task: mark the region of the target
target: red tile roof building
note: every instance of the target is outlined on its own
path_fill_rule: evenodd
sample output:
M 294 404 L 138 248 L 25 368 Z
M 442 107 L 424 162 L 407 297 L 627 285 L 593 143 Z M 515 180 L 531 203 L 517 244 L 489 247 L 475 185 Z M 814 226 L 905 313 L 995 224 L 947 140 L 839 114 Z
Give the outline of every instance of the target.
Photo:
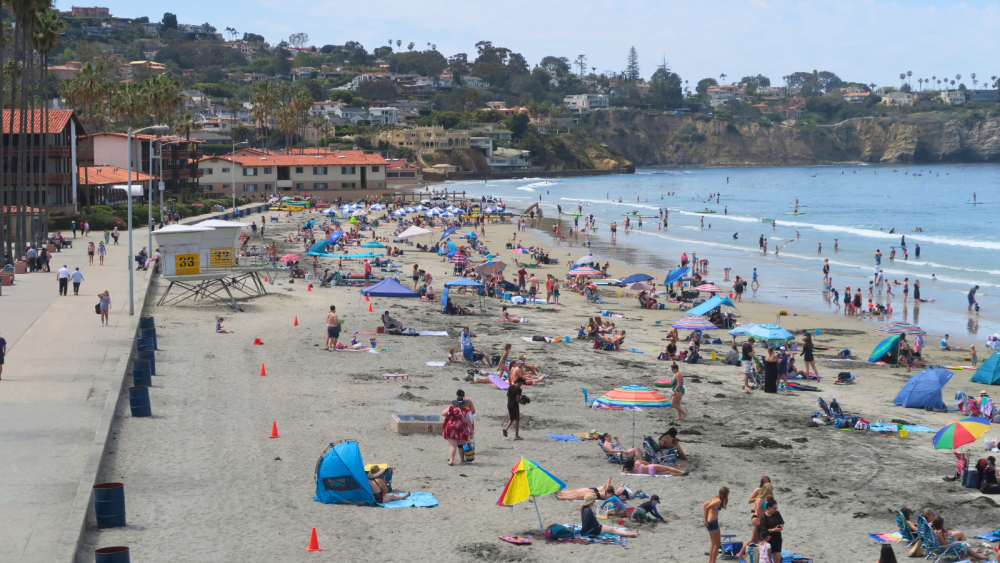
M 75 167 L 72 161 L 73 149 L 79 135 L 86 134 L 83 125 L 72 110 L 48 110 L 46 119 L 42 110 L 29 111 L 22 115 L 20 110 L 2 110 L 2 130 L 5 137 L 3 151 L 3 157 L 12 156 L 12 161 L 7 172 L 0 175 L 0 205 L 32 205 L 44 208 L 51 212 L 58 211 L 76 213 L 77 194 L 73 184 Z M 18 184 L 27 187 L 21 192 L 22 200 L 15 202 Z M 47 143 L 45 147 L 41 146 L 42 134 Z M 25 163 L 19 164 L 19 159 L 23 154 Z M 22 139 L 20 135 L 22 131 L 29 134 Z M 23 140 L 23 146 L 17 146 Z M 5 158 L 4 167 L 8 166 Z

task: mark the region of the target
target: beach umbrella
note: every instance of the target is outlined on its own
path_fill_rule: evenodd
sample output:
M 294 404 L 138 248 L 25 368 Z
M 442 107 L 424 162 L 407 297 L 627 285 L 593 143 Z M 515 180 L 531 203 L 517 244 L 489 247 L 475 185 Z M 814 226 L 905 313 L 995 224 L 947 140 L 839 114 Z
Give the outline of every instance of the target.
M 592 254 L 588 254 L 588 255 L 575 261 L 574 263 L 574 267 L 578 266 L 592 263 L 596 260 Z M 637 280 L 640 281 L 645 281 L 643 280 Z
M 352 217 L 357 217 L 366 216 L 367 212 L 363 210 L 359 210 L 351 213 Z
M 445 207 L 446 211 L 454 213 L 458 213 L 461 212 L 461 209 L 452 205 Z
M 694 316 L 684 318 L 672 324 L 671 326 L 679 330 L 716 330 L 718 327 L 706 320 L 700 317 L 692 317 Z
M 476 272 L 485 275 L 491 275 L 496 273 L 501 272 L 506 268 L 506 264 L 504 262 L 496 261 L 489 261 L 476 267 Z
M 450 218 L 458 216 L 456 214 L 451 212 L 446 211 L 442 213 L 441 212 L 440 217 L 445 218 Z
M 691 268 L 687 267 L 680 267 L 682 268 L 677 268 L 668 273 L 664 281 L 664 285 L 668 285 L 676 281 L 681 279 L 687 275 L 691 272 Z
M 601 271 L 593 268 L 585 267 L 575 268 L 567 272 L 567 277 L 571 277 L 580 275 L 587 276 L 593 276 L 600 275 Z
M 637 282 L 644 282 L 649 281 L 654 279 L 653 277 L 648 275 L 639 273 L 631 275 L 621 281 L 622 284 L 626 285 Z
M 382 205 L 380 204 L 376 204 L 372 206 L 371 205 L 370 210 L 383 210 L 386 208 Z
M 875 329 L 875 332 L 890 334 L 923 335 L 927 334 L 919 326 L 899 321 L 895 321 L 883 325 Z
M 376 241 L 370 241 L 361 245 L 362 248 L 385 248 L 385 245 L 382 244 Z
M 672 406 L 669 400 L 659 393 L 647 387 L 638 385 L 628 385 L 610 391 L 595 400 L 596 403 L 612 407 L 633 408 L 639 407 L 652 408 L 659 408 Z M 635 443 L 635 413 L 633 409 L 633 448 Z
M 749 328 L 744 331 L 744 336 L 752 337 L 761 342 L 785 342 L 794 338 L 790 332 L 776 324 L 760 324 Z
M 326 209 L 321 212 L 322 214 L 333 215 L 337 215 L 338 211 L 334 208 L 330 208 Z
M 978 417 L 963 417 L 949 423 L 934 435 L 932 439 L 935 449 L 949 449 L 953 450 L 977 440 L 991 428 L 988 418 Z
M 627 285 L 627 289 L 634 290 L 645 291 L 649 291 L 655 289 L 651 286 L 640 282 L 635 282 L 628 286 Z
M 413 208 L 417 211 L 423 211 L 428 209 L 428 208 L 424 206 L 422 204 L 417 206 Z
M 434 209 L 430 209 L 426 215 L 429 216 L 437 216 L 442 214 L 442 211 L 438 208 L 432 208 Z
M 297 260 L 301 257 L 300 256 L 296 254 L 287 254 L 279 258 L 278 262 L 285 262 Z
M 397 210 L 393 212 L 392 211 L 391 215 L 397 217 L 401 217 L 406 215 L 405 211 L 401 210 Z
M 471 232 L 467 232 L 463 237 L 468 239 L 469 238 L 478 238 L 478 236 L 475 232 L 469 231 Z
M 513 466 L 511 470 L 512 474 L 497 502 L 497 506 L 512 506 L 531 497 L 541 497 L 565 489 L 566 484 L 531 460 L 522 458 L 519 462 Z M 540 528 L 544 529 L 536 501 L 534 503 L 539 520 Z
M 745 335 L 746 331 L 753 327 L 758 326 L 754 323 L 747 323 L 732 329 L 727 332 L 732 336 L 741 336 Z
M 439 240 L 439 241 L 442 240 L 456 231 L 457 231 L 458 227 L 451 227 L 444 232 Z
M 886 354 L 895 349 L 900 340 L 900 334 L 895 334 L 885 339 L 878 344 L 873 351 L 868 361 L 871 362 L 876 362 Z
M 512 250 L 512 253 L 517 254 L 529 254 L 529 251 L 523 248 L 516 248 Z
M 704 291 L 714 293 L 721 293 L 723 290 L 712 284 L 705 284 L 694 288 L 698 291 Z
M 404 209 L 405 214 L 406 213 L 415 213 L 417 210 L 412 207 L 408 207 Z
M 396 237 L 399 239 L 408 239 L 413 237 L 427 235 L 432 233 L 432 231 L 419 227 L 411 226 Z

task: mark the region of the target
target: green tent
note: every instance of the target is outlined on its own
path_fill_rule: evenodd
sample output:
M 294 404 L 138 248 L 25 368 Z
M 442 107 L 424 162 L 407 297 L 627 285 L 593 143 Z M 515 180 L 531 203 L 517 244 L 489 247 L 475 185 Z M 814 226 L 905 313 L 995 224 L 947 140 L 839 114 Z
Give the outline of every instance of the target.
M 1000 384 L 1000 352 L 996 352 L 982 364 L 971 379 L 972 382 L 981 383 L 992 385 L 996 384 Z

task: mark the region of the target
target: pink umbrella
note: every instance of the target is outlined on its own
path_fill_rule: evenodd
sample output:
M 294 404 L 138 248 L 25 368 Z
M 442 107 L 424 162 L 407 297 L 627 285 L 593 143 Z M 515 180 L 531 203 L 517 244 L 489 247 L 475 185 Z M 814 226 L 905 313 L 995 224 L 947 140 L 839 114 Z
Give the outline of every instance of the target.
M 515 254 L 530 254 L 528 253 L 530 252 L 523 248 L 517 248 L 512 251 Z
M 699 286 L 695 289 L 699 291 L 704 291 L 714 293 L 720 293 L 723 291 L 716 286 L 711 284 L 706 284 Z
M 286 254 L 279 259 L 278 262 L 285 262 L 297 260 L 301 257 L 300 256 L 295 254 Z

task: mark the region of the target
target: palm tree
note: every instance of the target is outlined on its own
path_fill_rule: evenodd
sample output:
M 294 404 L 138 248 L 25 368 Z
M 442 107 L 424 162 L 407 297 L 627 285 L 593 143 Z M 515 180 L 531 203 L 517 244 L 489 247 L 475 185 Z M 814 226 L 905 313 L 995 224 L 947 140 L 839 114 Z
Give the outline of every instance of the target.
M 906 76 L 906 74 L 904 73 L 900 73 L 899 76 L 901 82 L 905 82 Z
M 251 98 L 253 105 L 251 111 L 251 115 L 258 128 L 263 132 L 265 137 L 268 133 L 267 122 L 268 118 L 272 116 L 278 104 L 278 92 L 271 82 L 262 81 L 258 83 L 254 88 Z
M 912 71 L 907 71 L 906 74 L 907 78 L 910 78 L 912 75 Z
M 60 87 L 62 96 L 75 101 L 74 105 L 81 105 L 83 109 L 83 121 L 88 125 L 88 129 L 97 129 L 94 107 L 110 88 L 107 80 L 104 76 L 105 68 L 104 64 L 100 62 L 95 64 L 87 62 L 76 74 L 73 78 L 64 82 Z
M 955 76 L 955 80 L 960 82 L 961 78 L 961 74 L 956 74 Z M 954 85 L 954 82 L 953 83 Z
M 301 121 L 299 115 L 291 105 L 286 103 L 278 106 L 275 115 L 275 119 L 276 125 L 279 131 L 285 135 L 285 143 L 286 149 L 292 145 L 291 141 L 294 135 L 299 128 Z
M 134 128 L 138 125 L 138 116 L 149 114 L 149 108 L 146 95 L 141 85 L 135 82 L 126 84 L 113 94 L 111 101 L 112 108 L 114 116 L 118 122 Z
M 721 73 L 723 74 L 720 74 L 720 85 L 725 83 L 725 79 L 727 75 L 725 73 Z
M 470 105 L 473 110 L 480 100 L 482 96 L 479 90 L 475 88 L 468 88 L 466 94 L 466 98 Z
M 195 120 L 193 116 L 189 111 L 176 119 L 172 129 L 175 134 L 184 136 L 186 141 L 190 141 L 190 136 L 192 132 L 200 130 L 203 128 L 202 122 Z
M 233 127 L 241 125 L 240 124 L 238 113 L 243 107 L 242 101 L 234 97 L 230 97 L 225 100 L 225 106 L 231 115 L 230 122 L 230 131 Z
M 327 137 L 332 126 L 328 118 L 324 115 L 317 114 L 312 116 L 310 120 L 310 124 L 318 133 L 318 138 L 323 139 Z
M 922 90 L 922 86 L 923 80 L 922 78 L 918 78 L 918 87 L 921 91 Z
M 142 83 L 149 109 L 155 116 L 155 121 L 161 123 L 169 123 L 175 114 L 183 105 L 180 85 L 168 76 L 164 75 L 153 75 Z
M 971 79 L 975 89 L 978 83 L 978 81 L 976 77 L 976 73 L 971 73 L 970 76 Z
M 313 98 L 309 91 L 305 89 L 301 89 L 293 96 L 290 104 L 299 116 L 300 124 L 300 135 L 304 137 L 304 128 L 307 121 L 308 114 L 313 104 Z
M 40 57 L 42 65 L 41 80 L 43 95 L 47 98 L 48 66 L 48 56 L 59 43 L 59 33 L 65 28 L 65 24 L 56 11 L 50 9 L 46 6 L 44 10 L 36 14 L 33 44 Z M 48 131 L 49 121 L 49 103 L 44 102 L 42 108 L 42 131 Z M 43 135 L 41 139 L 42 145 L 42 162 L 47 164 L 49 156 L 49 139 L 47 135 Z M 43 228 L 43 232 L 47 232 L 47 221 Z

